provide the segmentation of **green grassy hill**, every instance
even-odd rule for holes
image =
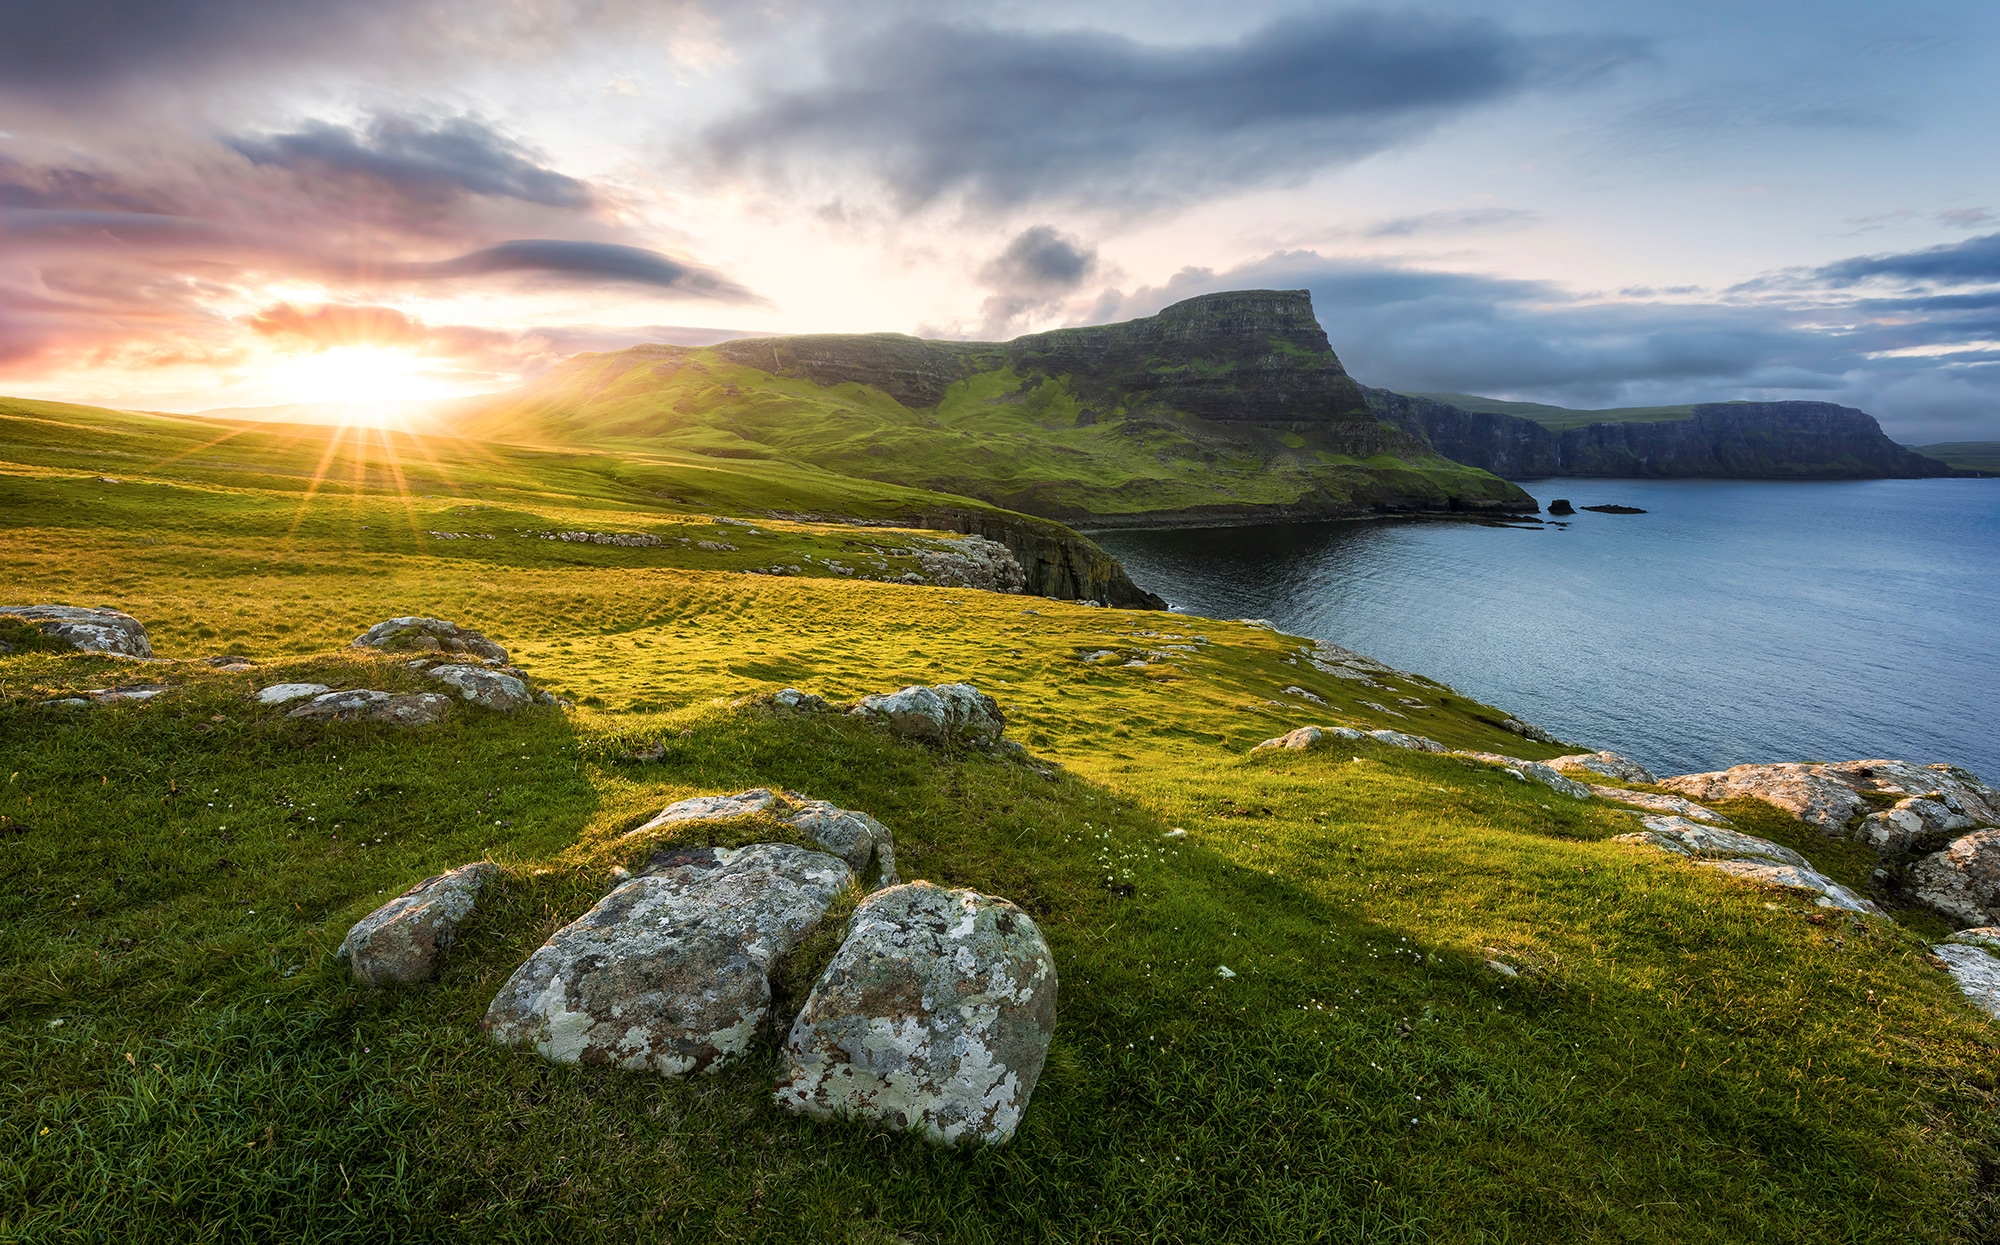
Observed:
[[[1501,712],[1416,676],[1379,676],[1375,689],[1315,669],[1304,642],[1247,624],[845,577],[826,562],[917,535],[806,521],[712,522],[787,498],[897,512],[908,493],[771,459],[518,449],[311,428],[253,428],[13,402],[0,415],[0,603],[114,604],[147,622],[160,663],[30,651],[0,659],[0,1240],[603,1241],[1978,1241],[1992,1236],[2000,1040],[1928,958],[1922,918],[1864,922],[1623,842],[1633,819],[1604,801],[1569,801],[1488,766],[1374,744],[1253,757],[1254,742],[1308,722],[1385,726],[1532,758],[1555,753],[1500,731]],[[551,931],[591,906],[634,850],[617,837],[674,798],[779,784],[874,814],[894,829],[902,874],[1007,895],[1036,917],[1062,974],[1056,1043],[1016,1140],[1000,1150],[949,1150],[872,1126],[812,1124],[772,1104],[773,1034],[738,1065],[692,1082],[558,1065],[486,1042],[475,1023],[504,978]],[[249,697],[272,681],[414,688],[403,665],[344,647],[368,623],[413,612],[478,626],[574,706],[501,715],[462,704],[438,726],[307,725]],[[356,988],[331,954],[352,922],[422,877],[485,855],[506,866],[435,985],[377,992]],[[846,717],[770,719],[738,702],[788,684],[836,697],[962,677],[996,696],[1031,764],[925,750]],[[1751,805],[1731,813],[1860,887],[1870,865]],[[170,685],[156,700],[71,710],[44,701],[145,679]],[[647,549],[567,544],[522,533],[565,526],[663,535]],[[779,1030],[818,965],[806,954],[780,973]],[[260,663],[228,674],[198,659],[230,651]],[[740,572],[783,557],[805,569],[785,577]]]
[[[1987,472],[2000,472],[2000,442],[1986,441],[1982,442],[1951,442],[1909,447],[1918,453],[1943,461],[1954,467]]]
[[[1694,412],[1693,404],[1597,409],[1576,409],[1537,403],[1509,401],[1455,393],[1418,393],[1412,395],[1475,412],[1508,415],[1531,420],[1553,431],[1564,431],[1600,423],[1643,423],[1664,422],[1691,418]]]
[[[519,393],[472,405],[457,420],[466,435],[494,441],[678,454],[816,468],[858,478],[975,497],[1009,509],[1084,525],[1135,524],[1209,517],[1361,517],[1384,512],[1533,509],[1533,500],[1496,476],[1451,462],[1375,419],[1329,349],[1304,297],[1270,293],[1274,308],[1207,304],[1251,294],[1202,299],[1192,326],[1177,326],[1175,307],[1150,320],[1046,334],[1002,344],[930,342],[890,335],[748,339],[705,349],[653,346],[575,358]],[[1178,331],[1146,336],[1157,320]]]

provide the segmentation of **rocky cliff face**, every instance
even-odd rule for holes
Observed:
[[[1513,479],[1561,476],[1616,477],[1807,479],[1926,478],[1956,475],[1950,466],[1915,453],[1887,438],[1874,418],[1859,410],[1821,402],[1730,403],[1697,405],[1691,418],[1656,422],[1601,423],[1556,433],[1529,419],[1467,411],[1432,400],[1368,388],[1365,395],[1376,415],[1424,438],[1443,456]]]
[[[1347,375],[1314,315],[1308,292],[1302,291],[1237,291],[1203,296],[1172,305],[1155,316],[1117,324],[1058,330],[996,343],[936,341],[893,334],[813,335],[732,341],[715,347],[715,353],[736,363],[829,385],[851,382],[873,385],[915,410],[938,405],[951,384],[979,372],[1010,366],[1025,376],[1067,376],[1103,414],[1157,406],[1219,422],[1241,422],[1279,428],[1349,425],[1365,440],[1382,436],[1359,386]]]
[[[1005,512],[955,508],[908,515],[895,520],[898,525],[961,532],[1004,543],[1021,564],[1026,580],[1024,593],[1060,599],[1094,601],[1121,608],[1166,609],[1165,600],[1137,586],[1117,560],[1089,539],[1057,523]]]

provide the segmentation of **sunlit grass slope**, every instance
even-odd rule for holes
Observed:
[[[1858,921],[1609,839],[1634,823],[1605,804],[1567,801],[1488,767],[1366,743],[1306,754],[1248,755],[1254,742],[1306,721],[1396,726],[1461,746],[1550,755],[1493,727],[1500,713],[1417,678],[1373,690],[1316,671],[1295,640],[1248,625],[1002,595],[646,562],[660,550],[413,537],[396,494],[304,493],[275,446],[265,478],[101,486],[52,461],[7,469],[0,600],[119,605],[150,624],[165,665],[28,651],[0,664],[0,1240],[1180,1241],[1973,1241],[1991,1231],[1996,1041],[1907,926]],[[645,849],[618,836],[671,798],[779,784],[874,813],[893,828],[904,874],[1008,895],[1048,935],[1062,980],[1056,1045],[1017,1139],[1000,1150],[947,1150],[872,1126],[809,1124],[771,1105],[774,1047],[695,1083],[557,1065],[487,1044],[475,1024],[505,975]],[[305,724],[248,698],[268,681],[415,687],[402,665],[343,649],[366,623],[400,613],[432,613],[482,628],[578,708],[499,715],[464,706],[435,728]],[[484,855],[509,866],[434,987],[363,992],[330,957],[350,923],[420,877]],[[832,695],[967,678],[997,696],[1034,765],[933,753],[844,718],[771,719],[733,702],[787,684]],[[422,532],[451,504],[618,515],[615,496],[575,494],[554,471],[506,493],[411,498]],[[42,700],[143,677],[174,688],[152,702],[66,711]],[[795,1006],[832,947],[830,930],[783,968],[780,1007]],[[193,659],[226,650],[258,659],[256,674],[223,674]],[[835,535],[759,523],[802,543]]]
[[[1350,455],[1335,438],[1309,428],[1228,427],[1165,410],[1087,409],[1069,377],[1023,376],[1003,366],[954,383],[935,407],[911,410],[877,387],[853,383],[825,386],[734,363],[709,349],[644,347],[610,354],[579,356],[523,391],[476,406],[464,426],[496,440],[669,451],[815,467],[859,478],[974,496],[1015,510],[1071,521],[1131,521],[1148,515],[1281,508],[1364,511],[1379,498],[1428,503],[1522,501],[1519,489],[1484,472],[1426,453]]]

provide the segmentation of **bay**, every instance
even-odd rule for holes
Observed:
[[[1522,481],[1538,499],[1643,507],[1645,515],[1580,514],[1537,530],[1429,520],[1310,523],[1091,533],[1141,584],[1190,614],[1269,619],[1286,632],[1331,641],[1446,683],[1575,742],[1627,752],[1663,775],[1769,761],[1886,757],[1959,764],[2000,782],[2000,480],[1814,482],[1585,480]]]

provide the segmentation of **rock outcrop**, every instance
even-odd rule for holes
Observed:
[[[1003,1142],[1014,1136],[1044,1064],[1056,1024],[1057,974],[1046,943],[1028,915],[1004,899],[917,882],[874,893],[857,908],[842,946],[818,981],[790,1031],[776,1100],[791,1110],[817,1117],[858,1116],[921,1132],[937,1141]]]
[[[451,698],[434,693],[395,694],[378,690],[359,689],[319,694],[303,705],[290,711],[287,716],[303,720],[326,721],[369,720],[404,726],[425,725],[441,720],[449,711],[452,703]]]
[[[393,653],[443,652],[468,654],[475,657],[506,663],[509,657],[506,650],[480,633],[445,620],[416,616],[404,616],[377,623],[352,642],[353,647],[374,648]]]
[[[930,686],[910,685],[893,692],[863,696],[849,711],[851,715],[883,723],[894,733],[929,744],[959,744],[986,747],[997,745],[1005,728],[1005,717],[995,700],[969,684],[955,683]]]
[[[670,804],[648,822],[628,832],[631,837],[682,824],[730,820],[764,814],[779,823],[795,828],[844,861],[857,877],[866,877],[871,859],[878,868],[877,887],[897,884],[893,837],[889,828],[869,814],[846,809],[794,792],[777,793],[765,787],[728,795],[695,797]]]
[[[1167,602],[1136,585],[1120,563],[1093,541],[1057,522],[1002,510],[963,508],[937,509],[905,514],[892,521],[896,526],[961,532],[1004,545],[1021,569],[1021,587],[1009,590],[1058,599],[1093,601],[1120,608],[1165,610]]]
[[[854,880],[840,858],[786,844],[759,844],[739,849],[687,848],[670,854],[644,873],[618,885],[588,912],[558,931],[515,972],[489,1006],[482,1025],[497,1043],[531,1048],[557,1062],[600,1064],[676,1077],[706,1070],[747,1050],[771,1006],[770,967],[819,922],[832,900]]]
[[[1972,930],[1962,932],[1955,937],[1966,940],[1940,944],[1932,948],[1934,954],[1943,961],[1961,990],[1973,1003],[1990,1016],[2000,1019],[2000,959],[1993,952],[1995,940],[1988,938],[1971,939],[1966,936],[1988,931]]]
[[[1759,799],[1783,809],[1835,837],[1857,839],[1890,853],[1912,850],[1928,839],[1985,824],[2000,824],[2000,794],[1969,772],[1949,765],[1919,765],[1904,761],[1875,759],[1833,763],[1787,763],[1737,766],[1724,771],[1677,776],[1661,780],[1659,785],[1704,802],[1746,797]],[[1895,798],[1891,808],[1877,810],[1869,795]]]
[[[1812,868],[1801,854],[1767,840],[1675,816],[1649,816],[1642,818],[1644,832],[1618,836],[1617,841],[1641,843],[1690,858],[1703,865],[1761,884],[1813,892],[1820,906],[1881,917],[1879,906]]]
[[[1646,422],[1604,422],[1557,432],[1531,420],[1508,415],[1473,412],[1430,399],[1371,389],[1364,392],[1373,412],[1409,433],[1422,436],[1444,457],[1511,479],[1558,477],[1709,477],[1783,479],[1926,478],[1959,474],[1954,468],[1903,447],[1884,434],[1873,417],[1857,409],[1810,401],[1716,403],[1693,406],[1687,416]]]
[[[48,637],[79,651],[107,653],[138,658],[152,658],[153,652],[148,634],[142,623],[131,615],[114,609],[74,607],[55,605],[32,605],[28,606],[0,606],[0,618],[18,619]]]
[[[352,927],[336,952],[337,959],[348,963],[357,983],[374,986],[415,984],[435,979],[444,954],[454,942],[458,927],[475,909],[479,890],[500,871],[497,865],[479,861],[427,879],[383,905]]]
[[[524,681],[512,675],[480,666],[457,663],[444,663],[429,668],[425,673],[431,678],[454,688],[465,701],[496,711],[509,712],[533,703],[533,695]]]
[[[1593,791],[1584,784],[1563,776],[1549,765],[1499,754],[1470,751],[1453,751],[1451,755],[1499,767],[1521,779],[1538,783],[1560,794],[1576,799],[1589,799]]]
[[[1656,776],[1637,762],[1610,750],[1592,753],[1567,755],[1549,760],[1546,764],[1560,772],[1593,774],[1641,784],[1653,784],[1657,782]]]
[[[1964,926],[1989,926],[2000,922],[2000,829],[1978,831],[1958,837],[1941,850],[1918,860],[1911,868],[1907,882],[1911,896],[1919,902]]]

